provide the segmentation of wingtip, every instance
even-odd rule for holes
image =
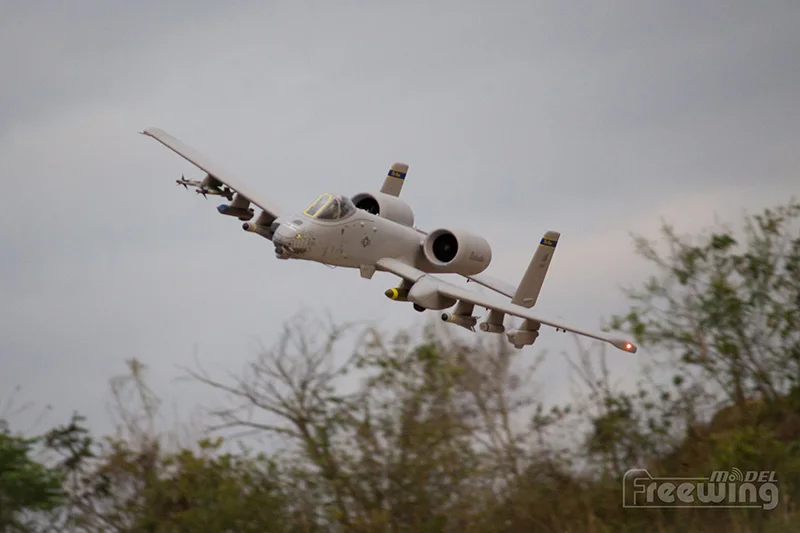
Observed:
[[[637,353],[638,348],[635,344],[623,339],[610,339],[609,342],[614,346],[623,351],[630,353]]]
[[[636,353],[638,349],[638,347],[634,344],[629,342],[625,342],[619,347],[623,350],[630,353]]]
[[[158,128],[154,127],[148,127],[139,132],[140,133],[144,135],[152,137],[156,137],[157,135],[163,131]]]

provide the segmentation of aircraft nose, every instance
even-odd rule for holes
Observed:
[[[270,226],[270,231],[273,235],[277,233],[279,226],[280,228],[281,222],[276,219]]]
[[[270,225],[270,231],[273,236],[273,241],[287,240],[287,238],[291,232],[284,222],[286,222],[285,218],[277,217]]]
[[[279,221],[276,221],[271,224],[270,230],[274,232],[273,235],[273,242],[286,244],[291,243],[297,233],[294,229],[290,228],[285,225],[280,223]]]
[[[271,224],[270,229],[274,231],[272,240],[275,247],[275,251],[278,258],[284,259],[293,255],[296,251],[297,242],[296,238],[299,233],[298,228],[292,227],[293,223],[285,224],[280,220],[276,220]]]

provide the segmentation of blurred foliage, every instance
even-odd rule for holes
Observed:
[[[0,420],[0,531],[17,532],[36,531],[36,522],[31,518],[35,513],[54,509],[62,502],[62,478],[58,470],[46,466],[33,457],[39,438],[26,438],[12,434],[4,422]]]
[[[189,377],[226,396],[226,401],[205,414],[203,434],[182,441],[156,428],[160,401],[147,385],[145,366],[130,360],[126,374],[111,380],[111,395],[120,430],[113,436],[93,437],[80,416],[36,439],[12,435],[4,425],[0,434],[0,531],[109,532],[257,531],[394,533],[399,532],[752,532],[800,532],[800,288],[800,205],[792,202],[747,218],[742,230],[723,228],[685,238],[666,225],[660,243],[636,237],[636,248],[654,269],[644,286],[627,290],[631,305],[628,313],[612,318],[611,327],[634,335],[647,362],[635,387],[618,388],[601,349],[566,354],[577,389],[569,405],[553,406],[537,394],[537,359],[509,348],[503,336],[479,336],[466,343],[439,325],[427,328],[421,336],[402,331],[390,337],[367,327],[350,350],[340,347],[353,328],[300,317],[287,323],[281,338],[236,374],[220,379],[198,367]],[[623,477],[631,468],[645,468],[655,477],[706,477],[716,470],[776,471],[781,501],[776,509],[623,508]]]

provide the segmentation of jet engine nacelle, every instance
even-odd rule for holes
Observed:
[[[433,265],[449,273],[455,273],[467,276],[477,274],[485,270],[490,264],[492,255],[491,248],[488,242],[482,237],[463,230],[437,229],[429,234],[424,241],[422,246],[424,255],[427,261]]]
[[[379,193],[359,193],[352,197],[352,201],[357,208],[362,209],[373,214],[412,228],[414,221],[414,216],[413,211],[409,205],[399,198],[391,195],[378,192]]]

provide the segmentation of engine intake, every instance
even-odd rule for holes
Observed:
[[[478,274],[486,269],[490,264],[492,255],[489,243],[482,237],[463,230],[437,229],[428,235],[423,244],[423,253],[426,260],[436,267],[440,268],[443,272],[460,274],[465,276]]]
[[[412,227],[414,222],[414,216],[413,211],[407,203],[400,199],[394,196],[382,193],[359,193],[352,197],[352,201],[357,208],[364,210],[370,213],[393,221],[406,226]]]

